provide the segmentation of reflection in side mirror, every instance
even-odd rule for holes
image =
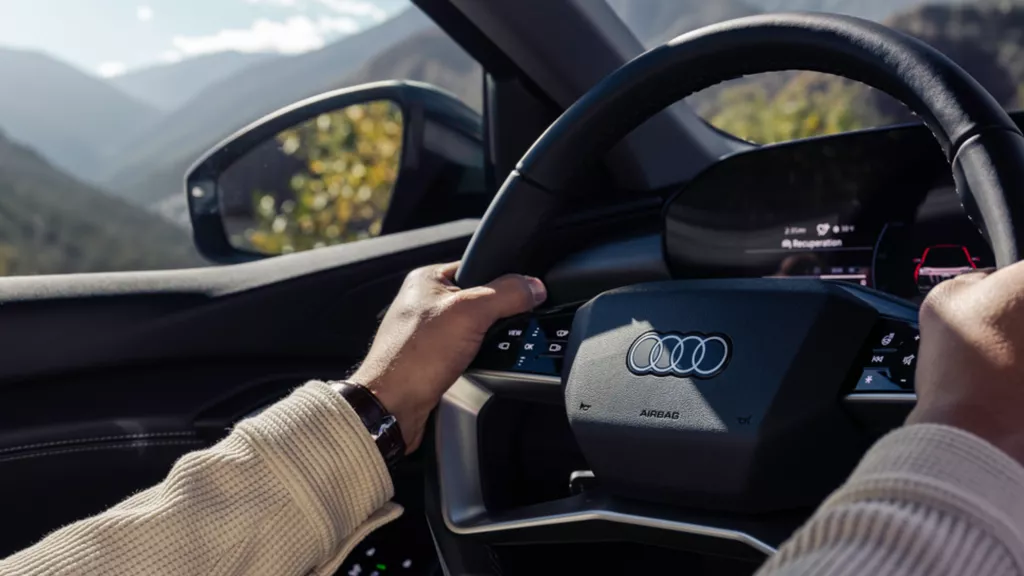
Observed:
[[[228,243],[235,249],[267,255],[277,255],[359,240],[379,235],[398,179],[404,134],[402,108],[391,100],[375,100],[323,113],[277,133],[242,156],[221,173],[217,180],[221,216]]]
[[[486,185],[486,159],[483,141],[483,118],[456,97],[431,85],[410,81],[387,81],[359,85],[318,95],[269,114],[222,141],[196,161],[186,175],[185,188],[195,245],[206,258],[220,263],[237,263],[346,243],[483,215],[493,195],[493,186]]]

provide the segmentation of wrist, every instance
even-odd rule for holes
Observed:
[[[419,408],[412,395],[403,392],[403,387],[382,376],[376,376],[361,369],[351,376],[351,381],[363,385],[374,395],[381,404],[397,421],[406,445],[406,454],[410,453],[416,449],[421,441],[429,409],[425,411]]]
[[[1016,422],[1003,423],[997,414],[983,406],[978,406],[963,401],[947,405],[934,405],[920,404],[913,409],[907,420],[907,424],[940,424],[956,428],[972,434],[988,442],[1018,462],[1024,465],[1024,434]]]
[[[334,391],[340,395],[354,410],[377,447],[388,468],[392,467],[407,453],[407,449],[400,425],[395,418],[365,386],[349,381],[334,381],[328,383]]]

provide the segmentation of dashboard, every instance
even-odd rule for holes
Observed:
[[[675,278],[773,277],[778,278],[811,277],[857,283],[908,299],[919,300],[939,281],[994,264],[991,250],[976,227],[966,217],[940,149],[924,126],[908,126],[832,136],[763,147],[735,155],[712,166],[670,200],[665,215],[665,253]]]
[[[975,225],[966,217],[940,149],[924,126],[900,126],[798,141],[757,148],[728,157],[708,169],[667,201],[663,216],[663,256],[674,279],[738,278],[812,278],[860,284],[918,303],[939,282],[976,269],[995,266],[992,251]],[[500,321],[489,333],[473,366],[476,371],[560,376],[576,310],[582,300]],[[911,390],[918,342],[916,325],[882,319],[858,363],[864,367],[855,386],[858,391]]]

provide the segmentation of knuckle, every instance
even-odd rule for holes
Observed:
[[[919,317],[921,324],[930,324],[946,313],[951,306],[959,299],[966,297],[968,293],[977,282],[984,278],[984,274],[977,273],[962,275],[940,283],[930,290],[920,306]]]
[[[520,301],[520,303],[527,302],[532,302],[533,297],[529,287],[526,282],[525,278],[519,275],[509,274],[499,278],[497,282],[501,291]]]
[[[414,269],[407,274],[406,279],[407,282],[417,282],[429,278],[433,270],[433,266],[425,266]]]
[[[919,322],[922,324],[929,324],[937,315],[937,308],[939,305],[935,296],[933,296],[934,292],[934,288],[933,290],[922,303],[919,312]]]
[[[953,285],[948,281],[939,284],[932,288],[923,301],[921,305],[919,313],[921,317],[933,317],[945,304],[948,299],[948,293],[954,289]]]

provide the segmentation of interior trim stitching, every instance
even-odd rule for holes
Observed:
[[[58,446],[95,442],[118,441],[152,438],[173,437],[194,436],[196,432],[190,431],[178,431],[174,432],[161,432],[143,433],[83,438],[29,444],[3,448],[0,448],[0,454],[4,454],[13,452]]]
[[[192,440],[179,440],[145,441],[122,444],[64,449],[48,451],[30,454],[12,456],[0,458],[0,464],[27,459],[75,453],[92,452],[106,450],[133,449],[137,448],[194,445],[202,445],[206,443],[198,439]]]

